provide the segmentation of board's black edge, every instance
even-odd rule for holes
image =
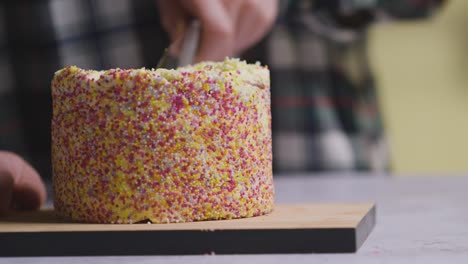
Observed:
[[[372,207],[367,213],[361,220],[358,224],[355,230],[356,251],[361,247],[372,231],[376,224],[376,207],[374,204]]]
[[[376,223],[376,209],[374,205],[361,220],[355,228],[321,229],[258,229],[199,231],[195,230],[145,231],[116,231],[56,232],[8,232],[0,233],[0,256],[94,256],[117,255],[177,255],[200,254],[246,254],[279,253],[349,253],[356,252],[363,244],[373,229]]]
[[[50,232],[44,233],[32,232],[0,233],[0,256],[82,256],[117,255],[171,255],[178,254],[182,255],[191,254],[250,254],[273,253],[338,253],[355,252],[357,247],[356,242],[355,229],[300,229],[246,230],[186,231],[121,231],[77,232]]]

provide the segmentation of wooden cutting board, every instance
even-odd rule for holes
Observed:
[[[231,254],[254,253],[310,253],[355,252],[363,243],[374,227],[376,219],[375,205],[371,203],[351,203],[347,204],[278,204],[270,215],[242,219],[170,224],[93,224],[65,222],[56,217],[52,209],[34,212],[25,212],[0,218],[0,256],[71,256],[94,255],[133,255],[188,254]]]

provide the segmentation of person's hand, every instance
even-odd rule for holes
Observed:
[[[157,0],[163,26],[169,34],[172,42],[180,40],[191,17],[199,18],[201,24],[202,32],[199,49],[196,57],[196,61],[209,60],[221,60],[228,56],[232,56],[240,53],[261,40],[264,35],[269,31],[277,15],[278,9],[278,5],[277,0],[170,0]]]
[[[11,210],[31,210],[38,209],[41,205],[45,203],[46,197],[46,189],[38,173],[25,161],[17,155],[10,152],[0,151],[0,215],[3,215],[7,213]]]

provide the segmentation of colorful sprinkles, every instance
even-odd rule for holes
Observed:
[[[83,70],[71,65],[55,73],[52,83],[53,107],[52,130],[52,150],[54,205],[59,215],[74,221],[102,223],[134,223],[142,221],[157,223],[181,222],[248,217],[269,213],[273,210],[274,194],[272,174],[272,158],[269,72],[266,67],[233,59],[227,59],[220,63],[207,62],[173,70],[160,69],[154,70],[141,69],[97,71]]]

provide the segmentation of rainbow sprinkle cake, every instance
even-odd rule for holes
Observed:
[[[274,193],[272,174],[272,153],[269,72],[266,67],[233,59],[225,59],[222,63],[206,62],[173,70],[161,69],[154,70],[142,69],[95,71],[70,66],[56,72],[52,82],[53,109],[52,128],[52,151],[54,206],[59,215],[73,221],[101,223],[133,223],[144,221],[163,223],[226,219],[257,216],[273,211]]]

